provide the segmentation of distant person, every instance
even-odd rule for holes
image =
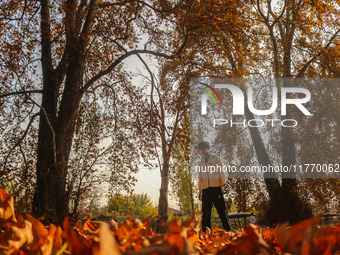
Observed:
[[[224,230],[228,231],[232,230],[227,219],[226,208],[221,186],[222,187],[226,183],[224,172],[222,171],[223,167],[223,163],[219,157],[210,153],[210,146],[208,142],[201,142],[198,144],[198,148],[203,156],[203,160],[199,164],[200,169],[198,175],[199,200],[202,201],[202,209],[203,213],[202,224],[202,229],[205,233],[207,227],[211,229],[211,214],[213,203],[217,210],[223,226]],[[220,171],[217,171],[219,167]]]
[[[255,224],[256,224],[256,219],[253,212],[252,214],[251,212],[251,215],[249,219],[250,223]]]

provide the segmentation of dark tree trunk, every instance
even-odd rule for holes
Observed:
[[[282,199],[283,199],[280,184],[276,176],[272,174],[268,173],[264,173],[264,179],[269,195],[269,207],[266,213],[266,217],[271,225],[272,225],[286,221],[286,214]],[[262,138],[259,131],[257,127],[249,127],[250,132],[253,143],[259,164],[265,165],[267,166],[272,164],[263,142]],[[246,108],[246,119],[255,119],[254,114],[250,112],[248,108]]]
[[[190,197],[191,207],[192,215],[194,218],[195,214],[194,200],[193,191],[193,184],[190,179]]]
[[[42,40],[41,38],[42,52],[43,89],[40,116],[38,143],[38,153],[36,170],[37,176],[37,183],[32,205],[33,213],[38,217],[43,216],[47,222],[51,222],[61,224],[68,212],[68,202],[69,196],[66,190],[66,183],[68,163],[73,138],[75,117],[78,110],[82,94],[81,90],[85,63],[84,43],[80,42],[79,38],[70,33],[73,36],[67,36],[67,44],[64,56],[62,59],[58,68],[54,69],[52,64],[49,10],[50,2],[47,0],[41,0],[41,22]],[[66,74],[65,87],[62,96],[60,107],[58,112],[58,102],[59,88]],[[70,16],[75,15],[70,12]],[[66,58],[68,65],[65,64]]]
[[[163,166],[161,174],[161,181],[160,194],[158,207],[159,223],[162,222],[160,221],[166,222],[168,218],[168,196],[169,176],[169,158],[167,157],[163,157]],[[158,224],[157,227],[157,232],[159,233],[163,233],[165,232],[165,228],[166,227],[162,226],[164,224]]]
[[[282,173],[282,183],[283,205],[287,212],[287,220],[290,224],[294,224],[299,222],[312,216],[312,211],[308,202],[302,200],[298,193],[298,188],[296,176],[294,172],[288,173]],[[282,127],[282,165],[290,168],[296,164],[296,154],[294,134],[293,129],[289,127]],[[295,30],[295,24],[291,24],[285,32],[281,32],[283,39],[283,48],[284,52],[283,57],[283,77],[288,78],[292,78],[291,69],[291,52],[293,35]],[[291,104],[287,108],[287,116],[282,116],[282,120],[287,119],[292,119],[290,115],[291,109]],[[294,86],[294,85],[285,80],[283,86]]]
[[[287,221],[292,224],[297,223],[312,216],[312,211],[307,201],[302,200],[298,193],[298,189],[297,180],[294,171],[290,173],[282,173],[282,190],[284,206],[287,211]],[[282,165],[288,167],[292,166],[296,164],[296,160],[295,141],[293,132],[292,128],[286,127],[282,127]],[[287,116],[287,119],[291,118]]]
[[[284,172],[282,175],[282,183],[281,186],[276,176],[266,173],[264,174],[265,182],[269,195],[269,207],[266,213],[266,217],[271,225],[288,221],[293,224],[312,216],[311,210],[307,202],[301,200],[298,194],[298,190],[296,178],[289,173],[288,177]],[[295,143],[292,128],[286,127],[282,127],[282,165],[287,166],[294,165],[296,161]],[[260,133],[257,127],[249,127],[250,132],[259,164],[266,165],[272,165],[268,154],[266,150]],[[255,119],[254,114],[250,112],[248,108],[246,108],[246,119]]]
[[[40,117],[38,141],[38,153],[36,170],[37,176],[37,186],[34,194],[33,205],[33,214],[37,216],[44,216],[45,218],[52,213],[54,200],[53,196],[55,194],[53,189],[54,185],[50,185],[59,177],[55,176],[56,171],[55,167],[56,155],[54,149],[54,129],[54,125],[56,117],[55,115],[56,111],[56,98],[53,83],[47,78],[46,84],[44,81],[44,89],[42,101],[42,109],[40,112]],[[45,118],[47,114],[48,120]]]
[[[65,85],[65,89],[58,116],[54,121],[52,115],[56,113],[56,109],[51,104],[52,101],[50,93],[44,91],[43,96],[43,101],[42,106],[45,110],[42,110],[39,128],[38,148],[37,171],[37,186],[34,197],[33,204],[33,211],[35,215],[42,216],[49,222],[61,223],[68,212],[68,195],[66,189],[66,182],[68,163],[73,138],[74,128],[74,119],[79,107],[81,96],[78,92],[82,83],[82,73],[81,71],[83,64],[80,57],[78,60],[70,63],[67,72],[74,74],[69,75]],[[45,111],[49,119],[47,122],[44,112]]]
[[[52,65],[51,50],[51,42],[49,8],[50,2],[45,0],[41,2],[41,36],[42,54],[41,59],[42,63],[43,83],[43,90],[41,107],[38,140],[38,153],[36,170],[37,178],[36,189],[34,195],[32,209],[34,215],[45,217],[48,221],[50,216],[54,218],[56,213],[55,206],[63,204],[60,198],[64,196],[56,195],[59,191],[60,182],[56,181],[61,177],[58,174],[56,167],[56,142],[55,125],[57,114],[57,105],[59,85],[57,77]]]

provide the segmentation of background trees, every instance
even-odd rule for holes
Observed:
[[[224,46],[225,52],[214,51],[215,59],[222,58],[227,62],[220,62],[224,67],[224,76],[218,72],[214,73],[216,78],[235,77],[245,77],[264,78],[268,77],[281,78],[316,77],[326,77],[324,69],[330,64],[325,64],[323,54],[327,55],[328,48],[335,48],[339,47],[338,3],[330,2],[274,1],[254,1],[250,9],[243,7],[242,17],[250,23],[250,27],[243,23],[241,27],[245,40],[233,40],[238,37],[228,35],[228,30],[218,30],[214,38],[219,44]],[[237,165],[246,160],[239,158],[241,148],[237,147],[237,152],[233,153],[230,147],[236,145],[241,136],[251,137],[253,148],[248,148],[249,156],[256,154],[256,163],[264,165],[273,164],[280,164],[287,165],[305,162],[299,155],[308,155],[309,147],[300,147],[300,141],[306,141],[295,132],[301,132],[284,127],[279,133],[262,129],[254,128],[249,128],[249,133],[242,130],[233,130],[221,128],[219,140],[214,145],[219,153],[226,152],[227,160]],[[267,217],[271,223],[283,222],[287,220],[293,223],[311,215],[311,211],[301,188],[306,187],[303,182],[314,182],[314,180],[305,180],[301,182],[294,178],[287,178],[277,179],[267,177],[265,181],[269,205]],[[305,125],[305,121],[295,109],[289,109],[288,115],[278,118],[298,118]],[[320,157],[316,162],[322,161],[329,162],[334,161],[332,147],[328,147],[332,152],[321,160]],[[321,125],[329,126],[336,123],[330,118]],[[337,71],[327,68],[329,76],[333,78]],[[331,136],[335,135],[336,129],[328,129],[327,134]],[[318,180],[319,183],[331,183],[337,180]],[[247,119],[252,119],[256,117],[248,111],[246,115]],[[268,91],[262,92],[262,98],[268,98]],[[269,147],[263,137],[269,138],[271,143]],[[336,59],[337,51],[333,51],[332,60]],[[261,108],[263,100],[259,99],[258,107]],[[229,45],[231,40],[235,47],[225,47]],[[242,195],[245,191],[240,189],[238,194]],[[296,86],[293,84],[283,84],[283,86]],[[261,192],[260,185],[254,189]],[[310,87],[316,97],[318,93]],[[313,148],[318,148],[313,137],[314,143]],[[316,114],[322,114],[317,107]],[[332,140],[332,144],[337,144],[337,140]],[[245,189],[251,191],[250,187],[246,185]],[[321,101],[316,100],[316,104],[322,104]],[[230,116],[226,111],[224,116]],[[200,79],[204,82],[204,76]],[[240,51],[242,56],[237,55]],[[311,190],[305,192],[310,194]],[[306,124],[307,129],[311,128]],[[234,51],[237,46],[238,51]]]
[[[338,24],[339,14],[335,2],[321,2],[284,1],[280,1],[275,4],[270,1],[266,2],[256,1],[256,9],[261,26],[270,43],[264,51],[270,54],[272,61],[269,62],[273,69],[274,78],[308,77],[312,77],[313,69],[318,68],[317,62],[319,57],[332,45],[337,43],[339,30]],[[297,192],[298,180],[294,178],[283,178],[281,186],[281,208],[286,210],[281,219],[273,219],[273,222],[278,221],[283,221],[286,215],[288,221],[293,223],[311,215],[310,211]],[[292,129],[283,127],[281,134],[282,164],[286,166],[300,162],[297,156],[297,143]],[[289,109],[287,115],[280,118],[286,118],[297,117],[293,109]],[[254,145],[259,144],[254,141],[255,136],[252,134]],[[273,207],[280,207],[275,202]],[[272,211],[268,214],[278,214]],[[292,84],[282,85],[285,86],[292,86]],[[270,190],[272,185],[266,187]],[[248,116],[249,120],[253,116]],[[278,187],[277,182],[275,186]]]
[[[157,215],[157,208],[153,205],[151,200],[149,196],[145,193],[146,194],[135,194],[125,195],[115,194],[114,196],[110,197],[108,203],[107,208],[110,213],[114,215],[114,218],[118,217],[137,216],[141,219],[145,219],[152,214]]]

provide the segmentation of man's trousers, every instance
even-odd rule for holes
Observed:
[[[206,189],[203,189],[202,194],[202,209],[203,213],[202,226],[202,231],[206,231],[206,227],[211,228],[211,217],[212,205],[214,204],[215,207],[221,220],[224,230],[228,231],[232,230],[231,229],[230,225],[227,219],[226,209],[223,195],[221,187],[210,187]]]

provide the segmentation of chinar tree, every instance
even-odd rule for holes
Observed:
[[[1,67],[2,84],[0,90],[1,100],[0,109],[2,118],[6,119],[8,125],[2,125],[0,130],[8,134],[1,137],[5,140],[9,137],[7,150],[2,155],[8,155],[16,150],[21,150],[28,133],[35,128],[37,136],[28,142],[32,149],[36,146],[36,153],[30,153],[31,158],[27,160],[25,152],[22,153],[24,162],[36,171],[31,178],[34,189],[34,196],[32,206],[33,213],[38,216],[43,216],[47,221],[60,223],[68,212],[69,194],[66,188],[70,155],[80,106],[85,94],[93,92],[102,87],[113,88],[117,82],[126,87],[128,78],[122,70],[122,62],[134,54],[151,54],[171,59],[180,54],[187,40],[187,31],[172,31],[171,38],[165,31],[167,26],[173,22],[167,18],[167,10],[180,7],[174,3],[165,1],[143,1],[135,0],[107,2],[98,0],[18,1],[1,1],[0,25]],[[3,157],[1,175],[9,177],[12,173],[9,167],[8,156]],[[109,89],[100,91],[98,96],[114,98],[114,90]],[[33,125],[38,117],[40,122],[37,126]],[[18,124],[13,124],[12,120]]]

